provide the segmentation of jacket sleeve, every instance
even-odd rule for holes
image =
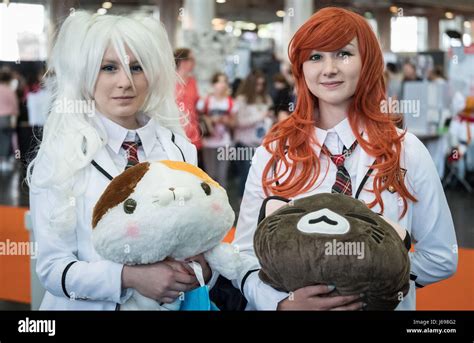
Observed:
[[[52,209],[61,205],[50,189],[30,189],[30,210],[32,219],[34,235],[37,243],[37,263],[36,270],[39,280],[47,291],[58,297],[67,297],[73,300],[89,300],[108,301],[118,303],[123,303],[131,296],[132,290],[121,291],[121,276],[123,265],[108,260],[94,261],[83,261],[78,258],[78,247],[75,228],[67,234],[54,232],[50,224],[52,219],[51,215]],[[35,166],[36,173],[39,166]]]
[[[264,147],[259,147],[254,155],[248,177],[246,183],[244,195],[242,201],[233,245],[238,247],[240,253],[245,262],[245,269],[237,280],[233,280],[234,286],[240,289],[248,301],[248,309],[265,310],[275,310],[279,302],[288,296],[288,293],[280,292],[263,283],[258,276],[258,271],[260,267],[259,263],[254,251],[253,243],[253,239],[257,224],[259,211],[265,197],[261,182],[263,170],[270,156]]]
[[[456,271],[458,258],[458,249],[452,217],[436,168],[425,146],[413,134],[407,134],[408,155],[407,174],[414,190],[414,195],[418,201],[413,204],[413,210],[411,230],[412,237],[415,241],[414,252],[410,252],[411,264],[411,278],[419,288],[447,278],[453,275]]]

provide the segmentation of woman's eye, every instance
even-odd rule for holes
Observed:
[[[136,201],[134,199],[128,198],[124,203],[124,212],[128,214],[132,214],[135,210],[137,205]]]
[[[129,69],[133,72],[142,72],[143,70],[143,69],[140,65],[137,65],[133,66]]]
[[[353,56],[353,54],[347,51],[341,51],[339,52],[338,53],[338,57],[342,57],[342,58],[346,57]]]
[[[112,65],[107,65],[101,68],[102,71],[111,72],[116,70],[116,67]]]
[[[321,55],[317,54],[314,54],[310,56],[309,60],[313,61],[317,61],[321,59]]]
[[[205,194],[209,196],[211,193],[211,187],[206,182],[202,182],[201,185],[202,189],[204,190]]]

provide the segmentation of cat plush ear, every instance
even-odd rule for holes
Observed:
[[[288,204],[291,200],[283,197],[277,196],[272,196],[268,197],[264,200],[260,209],[258,220],[258,224],[264,219],[282,207]]]

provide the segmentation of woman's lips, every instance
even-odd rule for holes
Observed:
[[[321,85],[329,89],[333,89],[338,87],[339,86],[344,82],[342,81],[332,81],[330,82],[322,82]]]
[[[126,103],[130,102],[135,98],[132,96],[128,97],[113,97],[113,99],[118,101],[122,103]]]

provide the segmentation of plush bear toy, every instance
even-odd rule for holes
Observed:
[[[380,216],[372,211],[362,202],[342,194],[323,193],[291,201],[277,197],[270,197],[265,200],[260,212],[259,224],[254,237],[254,248],[261,265],[260,276],[262,281],[281,291],[290,292],[306,286],[320,284],[335,285],[335,291],[330,295],[351,295],[364,293],[365,297],[363,301],[367,304],[366,310],[393,310],[408,292],[410,265],[408,253],[410,246],[410,236],[405,230],[395,229]]]
[[[241,267],[241,261],[238,253],[230,244],[220,243],[234,223],[234,213],[228,201],[226,191],[199,168],[184,162],[166,161],[141,163],[127,170],[112,180],[98,201],[94,209],[92,227],[93,227],[92,240],[96,250],[103,258],[119,263],[130,265],[156,263],[170,257],[177,260],[182,260],[203,253],[211,269],[230,279],[236,278]],[[134,291],[132,297],[120,308],[124,310],[137,309],[155,310],[168,309],[179,309],[179,301],[170,306],[160,304],[153,299],[149,299]]]

